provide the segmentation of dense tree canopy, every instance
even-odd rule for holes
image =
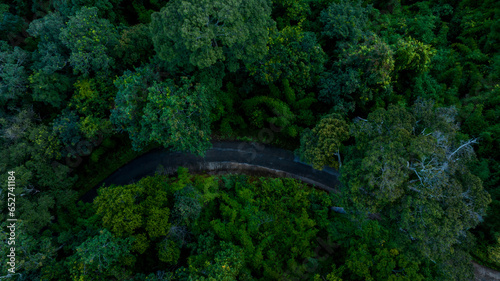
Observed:
[[[153,81],[154,75],[149,67],[138,69],[135,73],[128,71],[114,82],[119,90],[115,101],[116,105],[112,112],[111,119],[118,129],[129,133],[134,149],[139,149],[151,142],[155,142],[164,146],[172,146],[176,149],[201,154],[210,146],[209,140],[210,128],[210,111],[214,103],[209,99],[208,94],[202,85],[193,85],[191,81],[185,77],[182,78],[181,85],[177,85],[171,80],[160,82]]]
[[[287,27],[278,32],[276,30],[271,36],[271,40],[269,40],[269,52],[263,60],[258,61],[250,67],[251,74],[255,74],[258,80],[266,84],[275,82],[285,79],[300,87],[310,87],[317,80],[317,76],[323,71],[323,65],[326,59],[324,52],[317,42],[316,37],[313,33],[308,32],[304,32],[298,27]]]
[[[411,112],[396,106],[390,106],[388,110],[380,109],[370,114],[367,120],[360,120],[354,124],[353,132],[356,142],[342,171],[346,184],[346,194],[353,205],[362,210],[382,215],[394,229],[394,233],[403,236],[413,251],[433,260],[443,259],[450,253],[452,247],[467,238],[467,231],[477,225],[481,220],[491,199],[482,186],[481,180],[470,172],[466,163],[474,158],[472,146],[476,140],[461,140],[456,138],[456,126],[454,122],[456,111],[452,108],[433,109],[433,104],[419,101],[414,106]]]
[[[311,130],[308,129],[304,130],[301,136],[301,145],[298,151],[300,158],[304,161],[312,164],[314,168],[322,170],[324,166],[329,166],[337,168],[341,165],[341,158],[340,153],[342,142],[348,139],[349,135],[349,126],[340,116],[332,114],[323,117],[316,126],[316,127]]]
[[[394,68],[394,63],[393,52],[389,46],[377,36],[369,38],[361,44],[348,44],[346,49],[342,49],[339,60],[333,66],[331,72],[326,72],[320,83],[322,89],[319,94],[320,99],[325,102],[333,105],[334,109],[340,112],[345,112],[354,111],[358,107],[366,108],[369,102],[375,102],[381,105],[383,101],[391,92],[391,74]]]
[[[82,7],[75,15],[70,17],[65,28],[61,29],[60,38],[62,42],[71,52],[69,62],[72,66],[75,72],[87,75],[92,71],[106,70],[110,68],[114,62],[113,58],[108,55],[108,48],[110,49],[117,43],[118,35],[113,25],[107,20],[98,17],[98,8],[94,7],[90,8]]]
[[[159,12],[152,15],[151,29],[155,49],[161,59],[166,60],[173,67],[177,66],[187,68],[193,66],[201,69],[211,66],[219,61],[224,61],[230,71],[236,71],[239,67],[240,62],[246,64],[262,58],[267,52],[266,43],[272,21],[270,17],[270,0],[257,0],[245,1],[241,0],[195,1],[185,1],[175,0],[170,2]]]
[[[16,236],[16,274],[0,271],[0,279],[23,280],[331,280],[471,280],[471,260],[500,271],[500,53],[500,2],[492,0],[426,1],[338,0],[60,0],[44,1],[0,0],[0,181],[8,183],[9,171],[15,171],[15,189],[4,184],[0,192],[0,205],[11,208],[15,196]],[[159,148],[203,156],[214,140],[239,140],[263,143],[296,152],[296,160],[319,169],[337,168],[340,182],[336,196],[320,192],[293,180],[237,176],[191,175],[181,168],[177,177],[156,176],[119,186],[100,188],[95,203],[83,204],[79,198],[92,199],[89,190],[125,164],[148,150]],[[1,241],[8,239],[6,212],[1,214]],[[0,261],[6,265],[9,249],[2,246]]]

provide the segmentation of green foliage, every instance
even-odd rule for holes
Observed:
[[[410,71],[415,74],[418,74],[424,72],[429,68],[431,59],[436,52],[432,47],[410,37],[406,39],[399,39],[396,45],[395,60],[395,67],[394,71],[399,71],[403,70]]]
[[[7,182],[7,171],[16,170],[17,276],[2,274],[0,279],[33,280],[363,280],[471,280],[470,254],[480,263],[499,270],[500,176],[499,144],[500,100],[500,2],[494,0],[464,1],[231,0],[201,1],[189,0],[62,0],[44,1],[0,0],[0,73],[0,181]],[[301,135],[300,157],[317,168],[338,163],[343,177],[343,203],[322,193],[301,191],[302,185],[280,180],[268,180],[235,176],[192,176],[183,168],[174,179],[149,180],[129,186],[111,188],[99,205],[76,205],[77,194],[82,194],[126,162],[141,154],[132,150],[160,145],[201,155],[210,145],[211,128],[217,136],[255,142],[249,134],[266,127],[277,133],[272,144],[295,150]],[[77,159],[71,146],[83,139],[100,141],[106,139],[88,155]],[[347,214],[330,214],[327,206],[343,206]],[[0,249],[0,262],[5,264],[8,247]],[[5,205],[6,185],[0,195],[0,205]],[[346,119],[356,121],[348,133]],[[421,103],[422,97],[435,103]]]
[[[405,245],[420,256],[430,260],[443,261],[448,258],[450,251],[464,241],[467,230],[477,225],[491,200],[487,192],[483,189],[481,180],[472,174],[466,165],[474,155],[472,147],[474,140],[462,141],[457,138],[457,126],[453,123],[456,112],[453,108],[433,108],[433,103],[418,101],[410,111],[398,106],[390,106],[388,110],[380,109],[370,114],[366,121],[360,120],[354,125],[352,133],[357,142],[351,149],[349,158],[342,170],[342,179],[346,186],[344,197],[357,209],[382,215],[394,235],[401,237],[400,246]],[[457,254],[456,258],[464,257]]]
[[[110,78],[105,76],[106,77],[98,77],[90,79],[82,79],[77,81],[74,85],[75,91],[70,100],[69,106],[74,109],[80,114],[87,117],[92,116],[95,118],[109,117],[109,111],[112,107],[115,93],[114,87],[111,85],[112,81],[106,80]]]
[[[490,194],[493,201],[490,205],[483,223],[474,229],[473,232],[478,239],[479,245],[474,252],[474,255],[480,257],[481,261],[490,264],[495,264],[497,269],[500,268],[500,263],[490,253],[491,249],[495,249],[497,242],[497,234],[499,227],[500,194],[498,186],[500,179],[498,157],[499,159],[498,146],[498,138],[495,138],[500,127],[499,122],[500,115],[498,109],[498,86],[492,85],[493,86],[488,92],[476,97],[470,98],[465,101],[460,113],[463,131],[471,136],[480,137],[480,142],[477,150],[478,156],[482,157],[471,167],[472,172],[479,177],[484,183],[485,188]]]
[[[238,93],[236,88],[233,83],[229,82],[226,86],[226,90],[217,91],[217,102],[212,113],[211,118],[214,123],[220,120],[220,132],[225,135],[232,135],[234,127],[245,129],[247,126],[240,114],[237,114],[237,101]]]
[[[26,30],[31,36],[39,38],[40,42],[47,43],[56,43],[59,47],[62,41],[59,39],[61,31],[65,26],[64,18],[59,12],[55,11],[56,12],[50,12],[42,18],[36,19],[30,22],[29,28]]]
[[[106,136],[112,132],[111,122],[105,118],[100,118],[90,115],[80,119],[79,129],[80,131],[86,139],[94,139],[97,137]]]
[[[58,135],[63,144],[73,146],[77,144],[80,140],[81,136],[79,128],[78,119],[77,115],[71,111],[66,111],[61,114],[53,123],[53,128],[54,132]]]
[[[175,242],[171,240],[166,239],[159,243],[157,247],[158,252],[158,256],[161,261],[170,264],[176,264],[180,256],[180,250],[176,243]]]
[[[37,186],[41,186],[48,189],[65,189],[70,188],[77,178],[74,176],[68,175],[69,168],[65,166],[54,168],[51,161],[61,159],[62,156],[66,156],[61,154],[62,145],[54,131],[43,125],[40,125],[29,132],[28,142],[31,147],[27,151],[31,157],[25,163],[26,167],[37,174],[35,179],[34,177],[34,182]]]
[[[343,218],[338,218],[329,230],[332,238],[338,241],[339,251],[346,251],[340,268],[334,269],[332,273],[347,280],[425,280],[429,266],[420,262],[412,261],[410,256],[395,245],[391,238],[389,230],[381,225],[378,221],[350,221]]]
[[[66,27],[61,30],[60,38],[62,42],[71,52],[69,61],[73,68],[75,73],[80,73],[84,76],[88,75],[93,71],[107,70],[112,67],[114,61],[108,54],[115,44],[117,44],[118,34],[113,25],[107,20],[98,17],[98,8],[94,7],[90,8],[86,7],[82,7],[75,15],[70,17],[69,21],[66,23]]]
[[[270,17],[271,9],[269,1],[265,0],[257,0],[245,1],[241,0],[193,1],[195,0],[185,1],[174,0],[169,2],[160,12],[152,14],[151,29],[154,47],[160,58],[168,62],[171,68],[194,66],[201,69],[211,66],[220,61],[224,61],[228,69],[233,72],[239,69],[239,62],[247,64],[263,58],[267,51],[266,44],[268,36],[268,29],[272,22]]]
[[[113,277],[121,279],[128,275],[123,267],[123,263],[127,263],[127,259],[133,261],[133,257],[130,253],[132,239],[128,238],[123,239],[117,238],[107,230],[103,229],[95,236],[88,239],[76,248],[75,254],[69,259],[71,276],[73,280],[108,280]]]
[[[175,202],[173,210],[173,216],[183,223],[188,225],[192,222],[198,219],[202,209],[201,200],[201,195],[199,191],[195,189],[192,185],[186,185],[183,189],[176,191],[174,195],[175,197]]]
[[[22,30],[23,26],[25,25],[23,18],[17,15],[10,13],[8,5],[0,4],[0,38],[7,38],[12,39],[13,35]]]
[[[151,34],[148,26],[144,24],[140,24],[133,26],[129,27],[123,30],[114,51],[119,59],[118,62],[122,64],[126,67],[135,66],[139,66],[141,62],[143,63],[148,61],[148,60],[153,54],[153,47],[152,43]]]
[[[209,137],[210,133],[210,111],[213,105],[206,91],[203,86],[197,85],[193,86],[191,81],[186,79],[181,86],[175,86],[171,80],[169,83],[157,84],[150,88],[147,99],[147,103],[144,110],[143,122],[152,128],[149,130],[143,126],[141,134],[149,135],[149,141],[153,141],[165,146],[172,145],[176,150],[185,151],[189,151],[199,155],[204,155],[205,152],[211,145]],[[170,129],[168,133],[163,132],[165,127]]]
[[[192,80],[183,79],[181,85],[177,85],[171,80],[147,86],[153,79],[153,72],[148,68],[141,68],[135,73],[128,71],[114,82],[119,89],[115,101],[116,107],[112,110],[111,121],[118,126],[119,130],[128,132],[135,150],[139,149],[150,142],[154,142],[166,147],[171,145],[175,150],[188,151],[202,156],[211,145],[209,141],[210,129],[210,112],[213,106],[204,87],[200,85],[193,85]]]
[[[259,82],[266,84],[273,83],[282,80],[287,79],[299,87],[311,87],[319,75],[323,70],[323,66],[326,60],[326,56],[321,47],[317,42],[314,33],[302,31],[300,27],[293,27],[287,26],[279,32],[275,31],[271,34],[269,42],[269,52],[264,59],[258,61],[249,68],[251,75],[255,75]]]
[[[315,221],[329,220],[325,208],[313,206],[324,206],[332,203],[330,198],[318,191],[306,188],[296,180],[288,179],[261,179],[254,181],[242,176],[222,177],[224,191],[217,200],[206,207],[221,214],[216,219],[206,212],[202,212],[201,220],[208,219],[210,223],[199,224],[193,229],[193,233],[198,235],[198,242],[194,249],[195,254],[188,258],[192,271],[199,272],[203,269],[213,271],[219,266],[216,272],[227,270],[228,274],[234,278],[229,280],[249,279],[250,275],[255,278],[278,279],[283,277],[287,269],[292,270],[299,266],[299,260],[313,256],[313,249],[317,243],[313,240],[323,224],[318,225]],[[217,259],[225,247],[231,247],[232,251],[241,252],[241,257],[230,262],[226,260],[226,266],[221,269]],[[204,262],[214,258],[214,263]],[[216,204],[213,210],[211,204]],[[288,255],[278,255],[284,252]],[[219,247],[217,241],[221,241]],[[228,255],[227,250],[224,255]]]
[[[292,25],[294,23],[301,24],[306,21],[307,17],[311,12],[309,1],[305,0],[272,0],[273,6],[273,18],[275,19],[280,30],[287,27]]]
[[[430,1],[421,1],[423,2],[418,2],[407,8],[415,10],[414,14],[406,19],[406,36],[410,36],[417,39],[425,44],[431,43],[435,37],[434,30],[436,29],[436,25],[439,19],[432,11],[430,8]]]
[[[327,37],[340,41],[349,42],[355,44],[359,41],[372,35],[369,29],[369,15],[373,12],[373,8],[370,6],[363,7],[361,1],[348,1],[342,0],[337,3],[335,2],[329,5],[327,9],[321,12],[321,22],[325,25],[322,34]]]
[[[250,124],[258,128],[264,128],[269,124],[271,130],[284,134],[293,138],[297,137],[303,129],[303,126],[312,126],[316,120],[313,111],[313,104],[317,103],[314,93],[306,94],[302,88],[292,86],[288,79],[283,79],[281,87],[270,82],[269,87],[270,93],[266,96],[256,96],[243,101],[242,106],[246,114],[250,120]]]
[[[342,146],[342,142],[348,139],[349,135],[349,125],[338,115],[331,114],[323,117],[315,127],[311,130],[308,129],[304,130],[301,136],[301,146],[297,152],[301,160],[312,164],[314,168],[320,170],[327,165],[338,169],[341,162],[336,160],[337,157],[340,161],[340,151]]]
[[[16,273],[22,272],[27,275],[32,274],[36,276],[37,271],[44,267],[49,267],[53,264],[57,249],[50,236],[44,235],[39,235],[35,238],[33,235],[21,230],[25,227],[26,223],[20,220],[16,221],[16,238],[15,243],[16,253],[16,265],[15,267]],[[0,249],[1,256],[0,261],[4,264],[3,268],[7,269],[7,263],[9,260],[8,254],[10,254],[10,246],[6,245]],[[2,241],[8,241],[9,232],[5,231],[0,232],[0,237]],[[7,277],[16,278],[14,274],[9,275],[7,271],[2,273],[2,277]],[[3,229],[8,230],[8,223],[4,220],[1,225]]]
[[[320,90],[319,99],[329,104],[334,105],[334,110],[345,113],[351,112],[359,107],[366,109],[369,102],[375,102],[381,106],[384,100],[391,91],[391,75],[394,68],[393,50],[381,39],[375,36],[368,39],[360,44],[348,44],[348,49],[343,49],[339,61],[335,62],[331,71],[325,73],[320,82],[321,92]]]
[[[134,19],[134,23],[135,23],[137,19],[142,24],[149,24],[151,21],[151,14],[155,12],[160,10],[163,6],[164,7],[168,0],[132,0],[131,2],[133,9],[137,15]]]
[[[4,41],[0,41],[0,63],[2,67],[0,69],[0,104],[3,108],[0,112],[4,111],[8,108],[13,109],[13,105],[26,94],[28,79],[27,69],[25,67],[29,61],[29,56],[27,52],[17,47],[12,48]]]
[[[69,51],[60,39],[61,30],[65,27],[65,21],[63,16],[57,12],[51,12],[42,18],[34,20],[30,23],[29,27],[26,31],[32,36],[39,40],[37,51],[33,52],[34,68],[32,68],[46,74],[51,74],[62,69],[67,65],[69,57]]]
[[[52,6],[65,17],[69,17],[73,16],[78,13],[81,8],[86,7],[93,7],[97,8],[98,16],[109,19],[112,22],[122,20],[122,15],[115,13],[119,10],[122,0],[54,0],[50,2]]]
[[[34,101],[38,101],[59,108],[63,106],[64,102],[68,93],[71,88],[72,81],[68,76],[62,75],[58,73],[50,74],[49,75],[44,72],[40,71],[41,72],[36,72],[30,76],[28,79],[33,92],[32,95]]]
[[[196,280],[211,281],[219,280],[224,281],[236,281],[238,276],[241,275],[241,271],[244,266],[244,256],[242,248],[237,246],[230,242],[221,242],[220,249],[215,255],[213,262],[207,262],[207,266],[203,269],[204,275],[208,277],[206,278],[202,276],[197,276]]]
[[[30,234],[38,234],[44,227],[48,226],[53,222],[54,218],[51,214],[50,209],[53,209],[55,206],[55,202],[54,198],[50,195],[46,194],[42,194],[38,196],[34,196],[28,200],[27,198],[19,197],[18,200],[18,206],[17,210],[20,218],[22,218],[25,223],[24,231]]]
[[[3,126],[1,132],[3,136],[2,140],[3,148],[0,152],[2,157],[0,157],[0,166],[4,172],[8,169],[15,169],[20,172],[18,184],[22,191],[28,193],[43,190],[49,190],[66,189],[70,187],[77,178],[68,174],[69,167],[60,167],[54,168],[51,161],[61,159],[62,145],[54,131],[45,125],[40,125],[36,123],[35,114],[32,109],[23,109],[16,115],[2,120]]]
[[[123,186],[113,186],[99,190],[99,194],[94,201],[96,213],[102,215],[102,222],[105,227],[118,237],[134,237],[135,239],[131,249],[138,253],[142,253],[159,237],[164,236],[168,233],[170,226],[169,220],[170,214],[170,205],[164,176],[144,178],[134,184]]]
[[[500,264],[500,236],[498,233],[495,238],[496,238],[496,243],[488,247],[488,251],[489,259],[495,263],[496,264]]]
[[[262,128],[267,125],[267,122],[279,128],[285,133],[293,137],[297,136],[297,126],[293,124],[295,116],[286,103],[280,100],[265,96],[257,96],[252,98],[248,99],[243,102],[243,107],[247,115],[250,119],[251,124],[258,128]],[[266,106],[268,110],[265,110]],[[277,117],[273,117],[274,114]]]

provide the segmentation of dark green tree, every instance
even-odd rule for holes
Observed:
[[[54,107],[59,108],[64,105],[64,101],[68,95],[69,92],[72,87],[72,80],[67,76],[58,73],[48,74],[44,71],[40,71],[34,73],[28,77],[32,91],[32,96],[34,101],[43,102],[44,104],[51,105]]]
[[[130,271],[127,272],[127,265],[129,266],[133,263],[134,258],[130,253],[133,239],[129,238],[118,238],[106,229],[99,230],[99,234],[93,237],[89,238],[79,246],[75,248],[76,252],[73,256],[69,258],[68,263],[73,280],[109,280],[109,278],[116,278],[123,279],[130,275]]]
[[[64,111],[54,120],[53,125],[53,130],[58,136],[61,141],[64,145],[75,146],[81,139],[81,134],[79,128],[79,122],[78,124],[79,119],[75,112],[71,111]]]
[[[19,231],[24,229],[25,223],[19,219],[16,223],[17,230],[15,243],[16,253],[16,274],[10,274],[6,271],[2,272],[0,277],[4,278],[15,279],[21,274],[33,280],[40,278],[40,269],[50,266],[54,261],[56,257],[58,249],[50,237],[44,236],[35,236],[24,231]],[[10,247],[5,246],[0,249],[1,254],[0,261],[5,264],[4,268],[7,269],[7,263],[10,258],[6,256],[10,253]],[[9,232],[3,230],[0,234],[0,239],[3,241],[8,241],[8,237]],[[4,220],[1,225],[4,229],[8,230],[8,223]]]
[[[186,1],[175,0],[169,2],[160,12],[152,14],[151,31],[155,50],[161,59],[167,61],[172,68],[177,66],[188,68],[193,66],[202,69],[213,65],[221,60],[231,72],[236,71],[241,63],[247,64],[263,58],[267,51],[266,45],[269,33],[268,29],[272,26],[270,1],[264,0],[256,0],[248,1],[238,0],[196,1],[192,0]]]
[[[71,17],[77,14],[81,8],[86,7],[93,7],[97,8],[98,14],[99,17],[109,19],[111,22],[124,21],[120,5],[123,0],[52,0],[51,5],[55,10],[59,12],[65,17]]]
[[[323,66],[326,61],[326,55],[316,40],[314,33],[306,32],[302,31],[300,27],[286,27],[280,31],[274,30],[270,36],[269,45],[269,52],[264,59],[258,61],[249,68],[251,75],[255,75],[259,82],[266,84],[273,83],[286,79],[290,81],[294,85],[301,87],[311,87],[318,79],[320,74],[323,70]]]
[[[359,41],[373,35],[369,30],[370,19],[369,16],[374,10],[370,4],[364,8],[361,1],[352,1],[340,0],[342,1],[332,3],[327,9],[322,11],[320,20],[324,24],[324,28],[322,34],[327,37],[340,42],[349,42],[355,44]]]
[[[154,75],[148,68],[141,68],[135,73],[128,71],[115,82],[119,90],[115,101],[116,107],[112,110],[111,121],[121,130],[129,133],[134,149],[139,149],[152,141],[166,147],[171,145],[175,150],[188,151],[202,156],[211,145],[209,140],[210,132],[210,113],[214,103],[209,99],[208,94],[202,85],[193,85],[192,81],[184,78],[181,85],[177,85],[171,80],[160,83],[154,83],[150,86],[144,83],[151,80]]]
[[[482,186],[481,180],[470,172],[467,164],[474,155],[472,146],[477,140],[463,140],[457,139],[458,128],[454,121],[456,111],[452,108],[433,108],[433,102],[418,101],[410,111],[398,106],[390,106],[388,110],[380,109],[370,114],[367,120],[360,119],[354,126],[352,133],[356,140],[356,145],[350,148],[349,159],[342,168],[342,180],[345,184],[344,196],[355,209],[380,214],[393,233],[400,238],[400,247],[404,246],[424,260],[438,262],[448,274],[454,270],[445,268],[453,265],[447,261],[455,248],[457,255],[452,258],[467,261],[468,255],[460,250],[460,243],[467,241],[468,230],[476,226],[481,220],[491,199]]]
[[[288,26],[291,26],[295,24],[299,25],[303,23],[307,20],[307,17],[311,12],[309,1],[305,0],[273,0],[273,19],[275,19],[280,30]]]
[[[52,74],[57,71],[62,70],[68,63],[70,52],[60,39],[61,30],[65,27],[65,18],[58,12],[50,12],[42,18],[34,20],[31,22],[27,31],[30,35],[38,39],[39,41],[37,48],[33,53],[33,69],[39,72],[43,72],[46,74]]]
[[[334,110],[345,113],[350,112],[360,107],[366,110],[375,103],[381,106],[391,91],[391,75],[394,68],[394,63],[393,52],[389,45],[376,35],[359,44],[354,44],[350,43],[347,48],[343,50],[338,61],[334,63],[331,71],[325,73],[320,82],[321,90],[319,94],[319,99],[324,102],[334,105]]]
[[[6,38],[9,40],[13,40],[15,35],[22,30],[25,25],[25,23],[22,17],[18,15],[9,12],[9,5],[5,4],[0,4],[0,38]]]
[[[0,41],[0,105],[3,107],[1,111],[5,111],[7,107],[13,109],[19,99],[26,96],[28,81],[28,71],[27,67],[30,60],[28,53],[17,46],[13,48],[4,41]]]
[[[134,66],[138,67],[142,63],[146,62],[153,56],[154,50],[152,43],[151,32],[148,25],[143,24],[139,24],[127,28],[121,31],[121,36],[118,41],[118,43],[115,47],[115,53],[118,58],[118,63],[122,64],[126,67]]]
[[[61,30],[60,38],[63,43],[71,52],[69,61],[73,68],[75,73],[80,73],[85,76],[97,71],[110,69],[114,62],[109,53],[117,43],[118,38],[118,34],[114,26],[106,19],[98,18],[98,8],[94,7],[82,7],[75,15],[70,17],[68,22],[66,23],[66,27]]]

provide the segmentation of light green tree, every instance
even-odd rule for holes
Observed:
[[[301,136],[301,145],[297,152],[301,160],[312,164],[315,169],[323,169],[323,167],[327,165],[337,168],[341,165],[341,160],[340,151],[342,147],[342,142],[349,138],[349,127],[346,121],[341,116],[334,114],[330,114],[323,117],[319,122],[312,130],[308,129],[304,130]]]
[[[171,225],[169,221],[170,213],[168,194],[164,176],[142,178],[139,182],[133,184],[122,186],[113,186],[102,189],[100,189],[99,194],[94,201],[97,214],[102,215],[102,220],[103,226],[109,230],[119,238],[134,237],[134,242],[131,249],[140,254],[144,253],[151,245],[157,243],[161,237],[166,237],[169,232]]]

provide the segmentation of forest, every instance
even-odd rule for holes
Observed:
[[[0,280],[157,280],[301,280],[322,281],[363,280],[473,280],[472,261],[500,271],[500,1],[487,0],[0,0],[0,205],[2,209],[0,216]],[[295,179],[234,174],[222,175],[195,174],[180,166],[175,177],[160,172],[130,184],[101,187],[92,203],[83,203],[80,198],[123,165],[146,152],[161,148],[204,156],[214,140],[239,140],[264,143],[295,152],[299,159],[319,170],[328,165],[341,173],[338,194],[324,192]],[[330,211],[331,206],[343,207],[345,214]],[[265,130],[275,132],[272,138],[262,136]]]

